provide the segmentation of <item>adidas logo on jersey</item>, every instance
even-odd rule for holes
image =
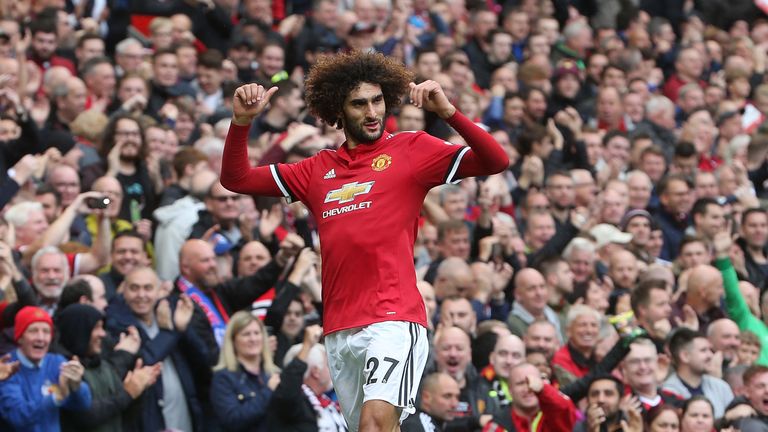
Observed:
[[[326,179],[331,179],[336,178],[335,169],[332,168],[332,169],[327,172],[324,176],[323,178]]]

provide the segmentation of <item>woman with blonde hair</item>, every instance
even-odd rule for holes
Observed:
[[[279,370],[274,364],[268,342],[268,335],[262,322],[247,311],[239,311],[232,316],[227,326],[218,364],[214,368],[214,373],[210,395],[211,401],[218,423],[224,430],[233,431],[247,430],[251,431],[266,431],[265,414],[273,391],[280,382]]]

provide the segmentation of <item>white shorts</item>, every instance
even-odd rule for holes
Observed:
[[[384,400],[399,409],[401,422],[410,414],[415,413],[415,402],[421,378],[427,361],[429,350],[426,329],[418,324],[401,321],[388,321],[331,333],[325,337],[325,344],[328,355],[329,369],[340,405],[350,431],[354,432],[358,430],[362,405],[369,400]]]

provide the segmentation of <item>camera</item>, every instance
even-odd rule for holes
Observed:
[[[95,209],[106,209],[111,201],[108,197],[89,197],[91,198],[86,198],[85,203],[88,208]]]

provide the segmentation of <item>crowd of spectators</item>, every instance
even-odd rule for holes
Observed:
[[[415,81],[436,80],[459,110],[489,131],[507,152],[511,163],[505,173],[434,188],[424,203],[413,257],[428,316],[431,352],[415,413],[402,424],[402,431],[768,431],[768,78],[768,16],[751,0],[330,0],[17,0],[0,2],[0,354],[0,430],[6,431],[347,431],[335,398],[322,342],[321,244],[313,217],[302,204],[232,193],[218,181],[234,88],[249,82],[278,87],[268,110],[250,127],[249,157],[253,165],[296,162],[343,143],[342,131],[307,114],[303,97],[304,77],[318,57],[348,50],[377,51],[399,59],[412,70]],[[438,117],[405,102],[386,119],[389,133],[422,130],[459,145],[462,138]]]

